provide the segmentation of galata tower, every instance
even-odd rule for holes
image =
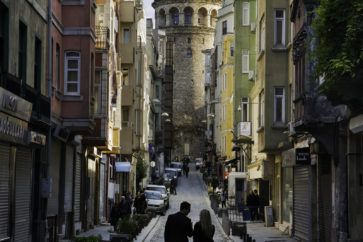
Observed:
[[[166,73],[165,80],[167,84],[170,79],[170,86],[164,86],[164,95],[171,100],[169,111],[172,133],[172,147],[170,158],[189,156],[192,158],[201,157],[205,147],[204,131],[206,127],[204,111],[205,101],[204,95],[205,85],[205,54],[201,51],[213,48],[215,27],[216,25],[217,11],[222,7],[222,0],[155,0],[152,5],[155,10],[156,27],[157,31],[165,31],[166,41],[166,64],[165,71]]]

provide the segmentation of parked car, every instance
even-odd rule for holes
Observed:
[[[195,162],[196,169],[199,169],[203,164],[203,158],[197,158],[196,157]]]
[[[160,213],[161,215],[165,215],[166,211],[166,206],[165,201],[162,197],[162,196],[161,192],[157,191],[147,190],[145,190],[145,193],[147,205],[146,211],[147,213],[150,212]]]
[[[166,206],[167,210],[169,207],[169,199],[170,195],[165,186],[163,185],[159,185],[149,184],[148,186],[147,184],[146,190],[158,191],[161,192],[162,196],[163,200],[164,199]]]
[[[181,176],[182,172],[183,164],[182,162],[171,162],[170,165],[171,168],[174,168],[178,170],[178,176]]]
[[[178,175],[178,170],[175,168],[165,168],[164,173],[164,177],[165,181],[171,182],[169,181],[171,180],[169,176],[169,175],[173,176],[177,183]],[[167,177],[169,177],[168,179],[167,181]]]

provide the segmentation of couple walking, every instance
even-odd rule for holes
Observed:
[[[201,210],[200,215],[200,219],[195,225],[193,230],[191,219],[187,217],[190,211],[191,204],[185,201],[180,204],[180,211],[174,214],[168,216],[164,232],[165,242],[187,242],[189,237],[193,236],[193,242],[213,242],[213,238],[215,230],[214,226],[211,222],[211,217],[209,211],[205,209]]]

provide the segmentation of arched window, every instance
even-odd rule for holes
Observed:
[[[179,23],[179,13],[178,12],[174,12],[173,15],[173,23],[174,25],[178,25]]]
[[[193,50],[189,49],[187,51],[187,58],[191,58],[192,56],[192,51]]]
[[[166,25],[166,15],[164,9],[161,9],[159,12],[158,16],[159,20],[159,27],[165,27]]]
[[[193,24],[192,23],[192,21],[193,9],[191,7],[186,7],[184,10],[184,24],[189,25]]]

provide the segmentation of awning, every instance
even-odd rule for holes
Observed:
[[[240,151],[241,147],[240,149],[240,146],[236,146],[236,145],[232,147],[232,151]]]
[[[239,136],[239,137],[232,140],[233,143],[238,144],[254,144],[254,142],[251,137],[247,136],[244,136],[243,135]]]
[[[130,172],[130,162],[115,162],[116,172]]]

